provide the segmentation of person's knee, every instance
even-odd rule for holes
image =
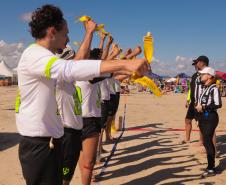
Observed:
[[[93,170],[93,168],[95,164],[95,160],[87,160],[89,161],[84,161],[83,168],[87,169],[88,170]]]
[[[192,124],[192,120],[191,119],[187,119],[186,117],[185,122],[186,125],[191,125]]]
[[[63,180],[63,185],[69,185],[70,183],[70,181],[67,181]]]

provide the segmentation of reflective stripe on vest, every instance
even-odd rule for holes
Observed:
[[[50,79],[51,77],[51,68],[54,63],[55,62],[59,59],[56,57],[52,57],[47,64],[45,68],[45,75],[47,79]]]
[[[77,86],[75,86],[75,91],[73,95],[74,103],[74,111],[75,115],[81,115],[82,113],[82,105],[81,107],[82,99],[81,88]]]
[[[191,89],[189,88],[187,97],[187,101],[190,102],[191,100]]]
[[[21,102],[21,100],[20,91],[18,90],[15,104],[15,112],[18,113],[19,113],[19,109]]]
[[[97,84],[98,87],[96,88],[98,88],[97,93],[97,97],[96,104],[97,108],[101,108],[101,93],[100,86],[101,85]]]

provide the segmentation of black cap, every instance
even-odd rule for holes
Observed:
[[[194,65],[198,63],[200,61],[204,62],[206,65],[207,67],[209,64],[209,60],[207,56],[199,56],[197,59],[193,60],[192,66],[193,65]]]

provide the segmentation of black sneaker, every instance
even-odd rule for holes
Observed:
[[[203,178],[214,176],[216,175],[216,173],[214,169],[212,170],[207,170],[200,176]]]

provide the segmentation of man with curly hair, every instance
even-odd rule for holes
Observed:
[[[18,85],[19,91],[16,103],[16,122],[18,130],[22,138],[19,147],[19,158],[22,168],[23,175],[28,185],[38,185],[42,184],[55,185],[62,185],[62,152],[61,145],[64,132],[63,125],[60,119],[55,96],[56,80],[68,82],[79,81],[86,81],[94,78],[106,73],[112,73],[116,72],[121,75],[131,75],[134,71],[140,76],[149,69],[146,59],[139,59],[127,62],[120,60],[118,62],[112,61],[88,60],[78,61],[87,58],[87,50],[90,46],[91,40],[96,27],[96,23],[92,21],[88,21],[85,26],[86,32],[83,44],[80,48],[80,54],[73,59],[67,61],[63,59],[59,59],[55,54],[60,50],[64,49],[69,40],[68,35],[67,21],[63,18],[63,14],[59,8],[51,5],[45,5],[33,12],[31,21],[29,24],[31,31],[31,35],[35,38],[35,43],[25,49],[20,59],[18,67]]]

